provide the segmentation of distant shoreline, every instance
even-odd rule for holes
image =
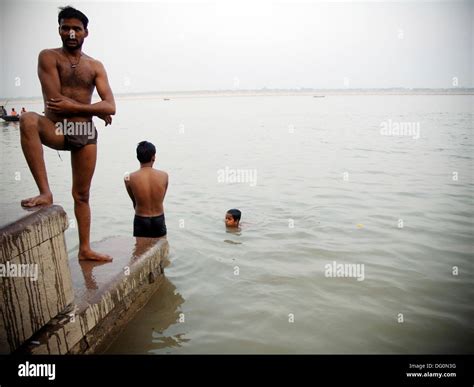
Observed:
[[[436,89],[398,89],[326,89],[282,90],[241,90],[191,91],[170,91],[154,92],[132,93],[116,93],[114,97],[118,100],[143,99],[191,98],[196,97],[234,97],[257,96],[311,96],[316,98],[320,98],[328,96],[375,95],[474,95],[474,88]],[[18,102],[41,103],[43,98],[39,95],[34,97],[17,97],[13,98],[5,97],[0,97],[0,103],[10,102]]]

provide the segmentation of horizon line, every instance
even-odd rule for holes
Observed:
[[[115,96],[142,95],[155,95],[178,94],[193,94],[232,93],[238,94],[236,93],[260,92],[294,92],[301,93],[324,92],[343,92],[366,91],[397,91],[414,92],[421,91],[456,92],[466,92],[469,94],[474,93],[474,87],[462,87],[440,88],[418,87],[413,88],[407,87],[395,87],[373,88],[352,88],[348,87],[340,88],[306,88],[271,88],[249,89],[208,89],[188,90],[138,91],[122,92],[114,93]],[[38,99],[42,99],[43,95],[37,95],[35,96],[0,96],[0,100],[5,100]],[[93,95],[98,95],[95,90]]]

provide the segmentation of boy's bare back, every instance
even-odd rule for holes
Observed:
[[[168,186],[168,175],[166,172],[155,169],[151,167],[144,167],[130,174],[129,179],[125,181],[128,192],[133,194],[135,211],[136,215],[149,217],[162,215],[164,213],[163,202]]]

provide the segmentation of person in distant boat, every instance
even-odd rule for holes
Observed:
[[[153,168],[156,158],[156,149],[154,145],[147,141],[143,141],[138,144],[136,151],[137,158],[140,163],[140,169],[132,173],[125,176],[124,180],[126,189],[132,201],[135,211],[135,215],[133,225],[133,236],[138,237],[159,238],[167,235],[167,231],[164,212],[163,203],[168,187],[168,175],[166,172]]]
[[[8,114],[6,110],[2,104],[0,107],[0,115],[3,116],[7,116]]]
[[[10,113],[11,116],[17,116],[18,114],[14,108],[13,107]]]
[[[226,227],[231,228],[238,228],[240,223],[241,217],[241,211],[237,209],[231,209],[226,212],[225,219],[225,221]]]
[[[72,193],[79,234],[78,260],[111,261],[111,257],[92,250],[90,244],[91,213],[89,203],[89,194],[97,157],[97,131],[92,119],[95,115],[105,121],[106,125],[111,124],[116,108],[113,94],[109,84],[105,68],[102,63],[82,52],[82,46],[88,34],[88,18],[80,10],[67,6],[60,9],[58,16],[58,32],[62,42],[62,47],[42,50],[38,58],[38,75],[41,85],[44,103],[45,116],[32,112],[27,112],[21,115],[20,124],[21,146],[28,165],[38,187],[39,195],[22,201],[23,207],[46,206],[53,204],[53,195],[50,189],[43,154],[43,145],[56,150],[71,151],[72,185]],[[96,88],[101,100],[92,104],[92,95]]]
[[[26,113],[27,112],[25,108],[23,106],[20,113],[21,114]]]

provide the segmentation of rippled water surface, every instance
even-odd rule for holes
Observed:
[[[402,353],[471,352],[474,340],[473,205],[473,96],[360,96],[303,96],[176,98],[166,101],[161,98],[120,99],[113,127],[100,127],[98,163],[92,187],[93,240],[131,233],[133,210],[122,183],[124,173],[136,169],[135,144],[146,138],[158,146],[158,167],[169,172],[170,184],[165,206],[171,251],[165,279],[159,290],[110,347],[109,353]],[[1,125],[1,208],[35,193],[35,185],[21,152],[17,123]],[[68,152],[44,151],[55,199],[72,217],[71,178]],[[335,263],[364,265],[364,279],[326,277],[325,265]],[[420,136],[381,136],[381,126],[389,122],[419,125]],[[218,182],[218,174],[226,168],[256,172],[256,180],[240,183]],[[227,233],[222,222],[226,210],[235,206],[243,211],[242,228],[239,233]],[[78,249],[77,230],[70,228],[65,235],[72,258]],[[26,109],[42,111],[41,105],[29,104]]]

